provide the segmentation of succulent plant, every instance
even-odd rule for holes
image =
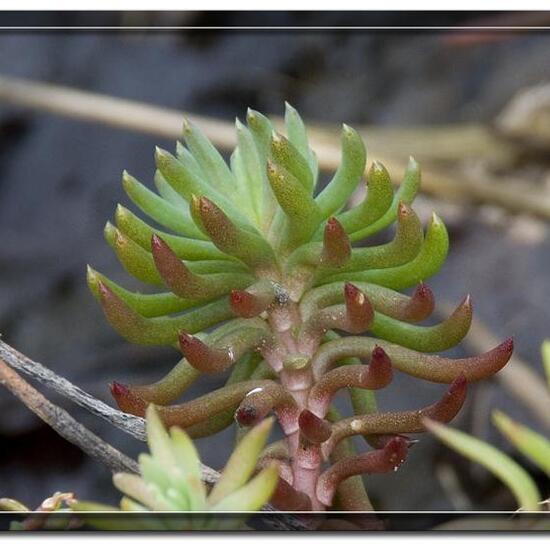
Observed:
[[[115,225],[108,223],[104,235],[126,270],[140,281],[166,289],[148,295],[128,290],[89,267],[88,282],[112,327],[131,343],[180,347],[183,357],[163,379],[146,385],[111,384],[112,393],[122,411],[143,416],[149,403],[154,403],[165,425],[183,427],[191,437],[209,437],[236,421],[246,428],[275,413],[285,438],[270,445],[263,459],[280,463],[280,480],[272,502],[281,509],[321,509],[363,510],[371,507],[359,474],[391,472],[405,459],[411,442],[405,434],[424,432],[423,417],[449,423],[465,401],[467,383],[491,376],[506,364],[514,348],[511,339],[479,356],[456,360],[432,354],[458,345],[469,329],[473,307],[468,296],[447,320],[430,326],[418,325],[434,311],[434,295],[423,282],[439,270],[448,252],[448,236],[444,223],[433,213],[425,231],[411,204],[420,186],[420,166],[411,158],[399,188],[394,192],[389,174],[382,164],[374,161],[366,176],[367,195],[357,206],[345,209],[350,197],[362,183],[366,167],[366,149],[359,133],[343,124],[341,136],[341,164],[326,186],[319,185],[317,158],[309,146],[306,128],[297,111],[287,104],[285,116],[286,137],[276,131],[268,117],[249,109],[246,125],[236,120],[237,145],[228,164],[201,131],[186,120],[175,154],[156,148],[156,194],[125,172],[122,185],[130,198],[163,231],[145,222],[123,206],[116,206]],[[439,402],[414,411],[377,412],[375,391],[390,384],[394,368],[424,380],[449,385]],[[173,404],[200,376],[231,371],[224,386],[206,395],[180,404]],[[355,415],[343,419],[331,402],[339,391],[349,392]],[[353,246],[396,222],[394,238],[381,245]],[[357,456],[349,439],[362,435],[374,449]],[[410,296],[399,291],[415,286]]]
[[[65,530],[78,527],[80,523],[77,518],[72,517],[71,513],[71,505],[75,503],[76,499],[74,493],[70,492],[63,493],[58,491],[49,497],[43,500],[39,506],[34,510],[29,509],[27,506],[19,501],[9,498],[0,498],[0,512],[7,512],[20,515],[24,518],[20,521],[16,520],[11,521],[9,527],[11,531],[61,530]]]
[[[154,408],[151,404],[147,411],[147,439],[151,454],[143,454],[139,456],[140,474],[118,473],[113,476],[113,483],[124,495],[120,503],[120,509],[92,502],[77,501],[71,504],[71,509],[78,512],[95,511],[109,512],[104,516],[83,516],[88,523],[102,530],[212,530],[241,528],[246,518],[242,513],[257,511],[268,501],[276,487],[278,479],[278,468],[276,464],[270,464],[250,479],[256,468],[259,455],[264,447],[272,426],[272,419],[266,419],[256,426],[242,438],[229,459],[217,483],[209,490],[201,479],[200,458],[189,436],[178,427],[173,427],[167,432]],[[119,518],[111,513],[116,511],[137,512],[214,512],[218,514],[150,515],[141,514],[135,517]],[[241,512],[233,517],[219,517],[223,512]]]
[[[11,522],[10,530],[61,530],[80,527],[84,523],[101,530],[214,530],[241,529],[247,517],[245,513],[257,511],[268,502],[278,483],[278,464],[268,464],[250,479],[257,470],[258,460],[274,423],[271,418],[265,419],[242,437],[229,459],[218,480],[210,489],[202,482],[200,457],[192,441],[184,431],[177,427],[166,430],[152,404],[146,411],[147,441],[151,454],[142,453],[139,457],[140,475],[123,472],[114,474],[113,483],[123,494],[119,508],[95,502],[78,500],[73,493],[57,493],[45,500],[35,512],[48,512],[37,515],[17,500],[0,497],[0,510],[28,515],[24,520]],[[118,516],[115,512],[144,512],[139,514]],[[163,512],[167,513],[150,515],[146,512]],[[88,512],[105,512],[105,514],[85,514]],[[173,512],[193,512],[189,514],[173,514]],[[83,512],[76,516],[70,512]]]

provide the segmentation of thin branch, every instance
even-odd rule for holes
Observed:
[[[0,384],[4,385],[13,395],[20,399],[23,403],[61,436],[78,447],[88,455],[105,465],[113,472],[127,471],[137,473],[139,468],[137,463],[104,441],[77,421],[63,409],[52,403],[29,384],[3,361],[0,360]]]
[[[190,114],[141,102],[32,81],[0,76],[0,101],[78,119],[172,139],[180,138],[183,116],[190,116],[215,145],[229,151],[237,144],[233,125],[213,118]],[[410,129],[369,127],[359,129],[369,145],[369,155],[385,164],[397,180],[404,171],[409,153],[416,152],[420,161],[454,161],[473,156],[499,160],[505,164],[522,152],[521,146],[495,135],[490,129],[480,125],[428,127]],[[518,189],[515,185],[503,183],[501,178],[473,178],[459,169],[454,173],[431,166],[423,166],[423,191],[446,200],[470,200],[475,202],[495,204],[513,212],[524,212],[550,220],[550,198],[531,187]],[[335,171],[340,162],[339,134],[332,129],[312,125],[308,127],[312,148],[316,150],[321,170]],[[273,117],[276,126],[280,128],[282,124],[281,118]]]
[[[145,420],[141,418],[119,411],[92,396],[75,385],[68,380],[29,358],[0,339],[0,358],[13,368],[36,380],[63,396],[103,419],[137,439],[145,441]]]
[[[63,437],[78,446],[88,454],[106,464],[114,471],[139,471],[136,463],[103,441],[76,421],[65,411],[50,402],[27,383],[9,367],[4,363],[8,363],[11,367],[42,383],[46,386],[98,416],[137,439],[145,440],[145,423],[144,419],[118,411],[85,392],[66,379],[56,374],[46,367],[32,360],[0,339],[0,382]],[[306,530],[310,528],[289,513],[279,517],[275,515],[263,517],[261,521],[272,529],[285,531],[290,530]],[[210,484],[216,483],[220,476],[217,471],[201,463],[202,480]],[[278,512],[270,505],[265,505],[261,511]]]
[[[144,419],[117,410],[97,399],[73,384],[68,380],[52,371],[46,367],[32,360],[0,339],[0,359],[6,362],[13,368],[36,380],[97,416],[102,418],[114,426],[135,438],[144,441],[146,439]],[[209,483],[215,483],[218,479],[220,474],[206,465],[202,465],[203,480]]]
[[[187,114],[179,111],[149,104],[90,92],[82,91],[73,88],[2,76],[0,78],[0,100],[12,104],[31,108],[94,123],[98,123],[165,138],[174,139],[181,137],[183,120]],[[220,122],[212,118],[198,116],[193,114],[193,120],[220,148],[227,149],[234,147],[236,143],[235,133],[233,124]]]

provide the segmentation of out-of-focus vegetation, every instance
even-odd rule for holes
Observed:
[[[550,509],[548,495],[541,496],[536,484],[527,471],[505,453],[490,444],[465,433],[430,420],[426,420],[425,424],[432,433],[447,445],[469,459],[485,467],[504,483],[514,495],[521,510],[526,511],[537,511],[543,509]],[[541,469],[550,481],[550,440],[526,426],[513,420],[502,411],[494,410],[492,416],[493,422],[498,429],[513,446],[537,467]],[[542,355],[544,367],[547,374],[548,387],[550,392],[550,340],[546,340],[542,346]]]

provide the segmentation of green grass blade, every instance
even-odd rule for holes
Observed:
[[[543,362],[543,367],[544,367],[548,384],[549,390],[550,392],[550,339],[548,339],[543,342],[541,350]]]
[[[434,435],[448,446],[469,459],[485,467],[506,485],[514,495],[520,508],[526,511],[534,511],[539,510],[540,494],[533,480],[525,470],[505,454],[491,445],[465,433],[430,420],[425,418],[424,422],[426,426]]]
[[[514,446],[523,454],[530,459],[537,465],[550,477],[550,441],[546,438],[527,427],[522,424],[516,422],[500,411],[496,410],[492,415],[494,423],[497,427]]]

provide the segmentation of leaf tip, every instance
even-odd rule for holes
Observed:
[[[257,421],[258,412],[255,406],[249,405],[245,405],[243,406],[239,406],[235,413],[235,418],[238,424],[242,426],[249,426],[255,423],[256,419]]]

